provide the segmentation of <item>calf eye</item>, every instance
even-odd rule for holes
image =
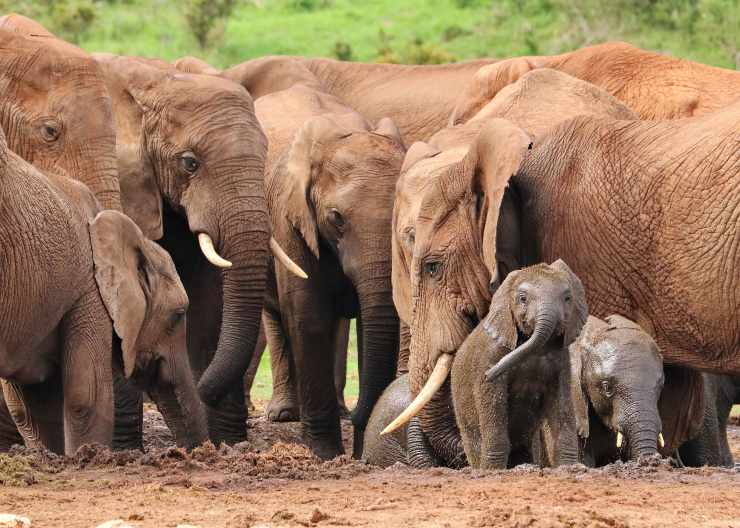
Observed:
[[[572,294],[569,292],[564,295],[564,301],[565,303],[569,303],[572,302]]]
[[[521,291],[523,292],[518,292],[517,299],[518,302],[523,305],[526,305],[528,298],[526,292]]]
[[[601,391],[605,397],[610,398],[612,397],[613,393],[613,389],[611,385],[608,380],[605,380],[601,381]]]
[[[331,209],[328,214],[328,218],[330,223],[332,223],[335,227],[339,228],[344,226],[345,221],[341,213],[336,209]]]
[[[441,273],[442,267],[442,263],[438,261],[431,261],[424,264],[424,272],[428,277],[433,278],[438,278]]]

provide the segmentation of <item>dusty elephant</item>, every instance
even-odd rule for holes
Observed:
[[[267,141],[256,119],[251,97],[241,86],[212,76],[181,74],[160,61],[97,54],[112,99],[117,133],[118,167],[123,208],[150,239],[157,240],[172,257],[190,299],[188,318],[199,323],[187,325],[188,352],[201,398],[207,405],[209,435],[214,442],[238,442],[246,437],[246,417],[242,381],[257,339],[265,286],[270,239],[263,180]],[[121,447],[136,447],[141,441],[140,423],[141,405],[134,394],[123,411],[128,427],[116,432]]]
[[[475,468],[505,469],[528,461],[550,466],[576,463],[578,459],[578,441],[571,397],[569,346],[578,336],[588,316],[585,295],[581,282],[563,261],[559,260],[550,265],[540,264],[511,272],[493,295],[489,312],[460,347],[451,370],[451,385],[454,411],[468,463]],[[544,439],[536,455],[532,439],[539,436]]]
[[[592,46],[555,56],[529,56],[512,58],[482,67],[473,77],[460,98],[450,119],[451,124],[465,123],[474,116],[505,87],[515,82],[529,72],[543,68],[554,69],[598,86],[619,99],[637,113],[641,119],[672,119],[703,115],[727,106],[735,101],[740,93],[740,72],[710,66],[644,50],[623,42],[611,42]]]
[[[360,456],[364,429],[374,403],[394,376],[398,346],[398,319],[392,300],[390,277],[391,250],[389,229],[396,178],[405,150],[397,130],[390,120],[382,120],[375,128],[337,99],[305,86],[296,86],[258,99],[256,103],[257,114],[269,138],[269,152],[266,175],[266,187],[274,237],[308,276],[307,280],[296,277],[282,267],[275,267],[275,281],[268,291],[265,313],[265,327],[270,348],[293,360],[297,379],[298,397],[306,441],[318,455],[329,459],[343,452],[340,435],[338,409],[333,380],[333,360],[337,334],[348,318],[357,317],[361,379],[359,399],[352,416],[355,432],[355,455]]]
[[[386,117],[393,119],[406,142],[424,140],[445,126],[454,108],[461,89],[469,83],[476,72],[483,66],[497,61],[493,59],[484,59],[444,65],[420,65],[376,64],[337,61],[332,59],[279,56],[269,56],[248,61],[220,71],[194,57],[183,57],[174,64],[183,71],[221,75],[243,85],[256,98],[300,84],[334,96],[372,122],[377,122]]]
[[[740,152],[735,147],[740,129],[740,104],[731,105],[721,112],[691,119],[658,122],[624,121],[578,116],[549,130],[528,150],[531,140],[516,124],[498,119],[487,120],[468,151],[430,185],[419,207],[410,271],[414,303],[410,363],[412,393],[418,394],[441,356],[455,351],[485,308],[480,305],[488,296],[488,284],[496,285],[508,261],[524,265],[562,256],[585,284],[589,309],[598,316],[616,312],[634,320],[654,337],[668,364],[660,405],[666,444],[663,453],[670,453],[700,426],[703,406],[701,378],[692,368],[731,373],[740,372],[740,358],[737,354],[737,309],[723,292],[737,290],[736,257],[706,250],[731,244],[737,230],[730,227],[740,196],[732,176],[740,165]],[[420,415],[424,431],[443,430],[429,440],[448,460],[460,452],[456,428],[448,413],[439,412],[449,397],[443,386]],[[683,248],[695,248],[694,259],[688,259]],[[511,226],[501,232],[495,228],[501,223]],[[413,146],[406,158],[421,149]],[[522,98],[519,104],[537,104]],[[668,200],[669,196],[681,196],[683,200]],[[464,261],[466,273],[457,272]],[[426,154],[426,167],[434,163]]]
[[[494,142],[479,137],[483,127],[496,118],[507,117],[522,121],[528,133],[536,138],[561,121],[580,114],[591,113],[597,116],[627,119],[636,117],[631,111],[611,96],[589,84],[552,70],[541,70],[530,73],[491,102],[486,117],[439,131],[428,143],[417,142],[408,150],[397,187],[393,220],[393,295],[400,319],[411,328],[409,371],[412,394],[417,396],[441,354],[454,353],[489,310],[491,294],[508,273],[526,264],[520,257],[520,226],[518,221],[516,196],[504,191],[507,180],[528,153],[531,142],[529,135],[499,119],[500,128],[491,127],[490,137],[510,146],[506,151],[493,150]],[[436,456],[446,465],[458,466],[465,463],[464,451],[452,408],[449,381],[443,383],[419,415],[420,422]],[[440,260],[444,261],[440,280],[430,276],[433,269]],[[427,251],[436,257],[426,262],[418,260]],[[496,204],[495,213],[489,209]]]
[[[3,206],[2,237],[10,250],[3,274],[3,308],[0,371],[6,403],[27,444],[41,444],[50,449],[71,454],[83,443],[111,444],[114,418],[111,362],[119,359],[128,375],[157,381],[155,397],[180,441],[187,430],[198,443],[204,440],[205,424],[184,351],[184,321],[182,316],[187,299],[167,255],[144,237],[130,219],[117,211],[103,211],[87,186],[60,176],[43,174],[8,150],[3,137],[1,142]],[[112,354],[111,321],[120,339],[120,357]],[[145,317],[145,304],[154,311]]]
[[[572,395],[579,436],[583,443],[582,455],[584,464],[597,467],[622,459],[635,459],[639,456],[650,456],[658,453],[658,445],[663,444],[662,425],[658,405],[664,382],[663,361],[655,341],[639,326],[624,317],[612,315],[603,320],[591,316],[577,341],[570,346]]]

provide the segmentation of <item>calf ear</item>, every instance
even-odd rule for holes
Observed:
[[[412,166],[421,160],[435,156],[439,154],[440,150],[432,146],[428,143],[419,141],[412,144],[410,148],[407,151],[400,172],[402,174],[409,170]]]
[[[395,123],[390,117],[385,117],[379,120],[374,133],[388,138],[394,140],[398,143],[405,148],[401,134],[398,128]]]
[[[145,240],[141,231],[130,218],[116,211],[107,210],[98,214],[89,226],[96,281],[104,304],[113,322],[115,331],[122,341],[122,351],[125,377],[130,377],[137,362],[137,341],[142,330],[149,300],[155,287],[156,273],[153,272],[153,266],[143,251],[142,244]]]
[[[588,400],[588,395],[584,387],[583,366],[592,343],[587,331],[588,325],[582,335],[574,342],[569,346],[569,350],[571,374],[571,398],[574,410],[578,435],[584,439],[588,438],[590,433],[589,426]]]
[[[569,279],[574,308],[573,313],[564,337],[566,346],[577,340],[588,317],[588,308],[586,299],[585,290],[581,281],[572,271],[562,259],[559,259],[551,265],[552,267],[567,274]]]
[[[497,341],[497,345],[511,350],[515,350],[517,343],[517,328],[513,313],[513,309],[511,302],[514,296],[513,290],[516,278],[519,274],[521,270],[517,270],[510,273],[496,291],[492,298],[489,311],[483,322],[485,330],[491,338]]]

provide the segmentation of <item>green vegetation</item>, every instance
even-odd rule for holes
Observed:
[[[369,0],[365,2],[343,0],[0,0],[0,10],[21,12],[41,21],[52,31],[78,43],[87,50],[160,57],[169,60],[190,54],[200,56],[219,68],[266,54],[293,54],[336,57],[345,60],[431,63],[487,56],[506,57],[515,55],[557,53],[605,40],[621,39],[648,48],[711,64],[732,68],[740,66],[740,0],[404,0]]]

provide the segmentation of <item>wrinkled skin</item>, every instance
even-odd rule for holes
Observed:
[[[476,73],[460,98],[450,119],[451,124],[465,123],[475,115],[505,87],[515,82],[528,72],[543,68],[554,69],[596,85],[617,98],[637,113],[641,119],[672,119],[704,115],[734,103],[740,92],[740,72],[705,65],[644,50],[623,42],[609,42],[554,56],[533,56],[513,58],[483,67]]]
[[[679,453],[682,462],[687,466],[699,467],[704,466],[714,466],[733,467],[734,462],[727,438],[727,424],[733,405],[740,404],[740,377],[736,377],[704,373],[704,396],[705,404],[703,424],[700,434],[680,446]]]
[[[662,358],[653,339],[638,325],[620,316],[612,315],[603,320],[590,316],[578,340],[570,346],[573,400],[579,435],[584,443],[583,462],[590,466],[600,466],[619,460],[636,459],[641,456],[651,456],[658,453],[657,437],[662,430],[658,404],[664,381]],[[621,447],[617,447],[617,431],[623,435]]]
[[[283,266],[275,267],[274,290],[271,283],[266,300],[265,326],[269,347],[293,361],[297,380],[298,398],[305,439],[317,455],[329,459],[343,452],[339,426],[339,411],[333,382],[334,360],[337,336],[349,318],[357,317],[360,361],[360,393],[352,418],[355,429],[355,457],[361,455],[362,437],[371,410],[381,393],[394,377],[398,347],[398,319],[392,300],[390,276],[391,252],[389,230],[396,179],[405,150],[397,130],[390,120],[382,120],[375,128],[337,99],[305,86],[296,87],[257,99],[256,112],[269,139],[266,187],[274,237],[290,256],[309,275],[307,280],[292,276]]]
[[[686,120],[656,122],[624,121],[577,117],[552,129],[524,155],[523,131],[511,123],[489,120],[476,139],[475,152],[487,154],[482,159],[507,164],[506,175],[492,189],[483,170],[479,178],[441,181],[424,197],[417,223],[412,272],[412,289],[419,282],[431,290],[422,274],[422,265],[445,240],[456,240],[456,250],[469,269],[489,270],[482,278],[495,277],[499,241],[477,231],[476,200],[487,205],[485,225],[498,218],[510,198],[523,214],[513,220],[522,238],[506,241],[523,264],[562,256],[585,284],[589,308],[598,316],[616,312],[635,321],[654,337],[666,360],[666,381],[660,402],[666,446],[661,452],[666,455],[699,430],[703,405],[701,377],[690,369],[735,373],[740,369],[737,347],[739,328],[738,307],[723,292],[737,290],[736,256],[706,249],[732,246],[736,231],[731,227],[740,192],[732,177],[740,164],[739,151],[735,149],[740,125],[740,105],[732,105],[722,112]],[[467,321],[456,315],[444,315],[436,308],[452,297],[449,292],[428,298],[425,293],[416,295],[427,309],[413,312],[410,372],[420,371],[419,382],[427,377],[437,353],[449,351],[454,342],[448,335],[439,336],[440,320],[461,332]],[[432,359],[415,368],[416,350],[431,350]],[[477,236],[477,243],[461,249],[458,240]],[[448,257],[443,260],[443,269],[454,265]],[[419,386],[411,375],[412,394]]]
[[[165,408],[164,398],[156,398],[179,440],[184,437],[176,426],[200,426],[200,434],[193,435],[198,443],[204,440],[205,423],[184,352],[184,321],[180,313],[188,302],[168,255],[144,237],[130,219],[117,211],[100,212],[101,206],[86,186],[58,175],[46,176],[8,150],[3,136],[0,140],[3,218],[0,238],[17,260],[10,259],[1,275],[7,284],[2,285],[4,314],[1,318],[5,322],[0,340],[0,372],[5,400],[12,416],[27,445],[41,445],[60,453],[73,454],[81,444],[95,442],[111,446],[114,419],[111,364],[112,360],[111,323],[122,343],[120,357],[126,374],[135,378],[145,376],[164,396],[167,391],[177,393],[176,408]]]
[[[188,319],[199,323],[187,327],[188,352],[201,398],[207,405],[209,436],[215,442],[237,443],[246,437],[246,414],[242,384],[258,336],[267,269],[269,229],[263,179],[267,142],[254,114],[252,99],[241,86],[212,76],[182,74],[161,62],[108,55],[97,55],[113,102],[117,133],[117,151],[123,208],[150,239],[158,240],[171,256],[189,297]],[[229,269],[218,269],[208,263],[199,249],[196,234],[209,234],[219,255],[233,263]],[[115,433],[122,447],[131,447],[140,437],[136,430],[123,428]],[[141,410],[134,394],[123,410],[130,424],[138,422]]]
[[[493,58],[443,65],[417,65],[373,64],[284,56],[270,56],[244,62],[222,72],[193,57],[184,57],[175,63],[177,68],[190,72],[220,74],[243,85],[256,99],[264,95],[289,88],[296,84],[302,84],[337,97],[371,122],[377,122],[386,117],[393,119],[405,141],[409,143],[427,138],[445,126],[459,96],[460,88],[470,82],[473,76],[482,66],[493,63]]]
[[[418,142],[408,150],[397,187],[393,221],[393,295],[400,319],[411,328],[408,365],[411,392],[415,396],[427,380],[439,356],[444,353],[454,353],[488,311],[492,292],[510,272],[526,264],[548,259],[525,262],[521,254],[519,211],[516,193],[504,191],[508,179],[528,152],[532,134],[536,138],[558,122],[583,113],[604,117],[630,118],[635,115],[611,96],[588,84],[558,72],[544,70],[531,73],[492,102],[486,118],[439,131],[428,143]],[[447,465],[464,465],[464,452],[453,413],[449,384],[444,384],[418,417],[436,455]],[[500,117],[526,119],[527,134]],[[440,262],[442,272],[438,280],[423,271]],[[490,125],[490,134],[483,137],[481,128]],[[508,145],[505,151],[493,148],[498,144]],[[519,104],[530,112],[521,112]]]
[[[580,332],[587,316],[585,294],[580,281],[561,260],[550,265],[540,264],[510,273],[493,296],[488,314],[464,342],[457,352],[451,373],[451,382],[454,411],[468,462],[472,467],[486,469],[503,469],[527,462],[537,462],[546,466],[577,463],[578,459],[578,442],[571,398],[568,347]],[[536,437],[543,438],[542,446],[535,449],[531,440]],[[495,379],[488,379],[489,372],[495,369],[499,373]]]
[[[121,210],[115,159],[115,138],[110,101],[99,67],[90,56],[78,48],[54,37],[42,28],[34,32],[35,36],[25,37],[26,24],[41,27],[31,21],[17,15],[0,18],[0,125],[5,133],[9,148],[44,172],[78,180],[87,185],[104,208]]]

